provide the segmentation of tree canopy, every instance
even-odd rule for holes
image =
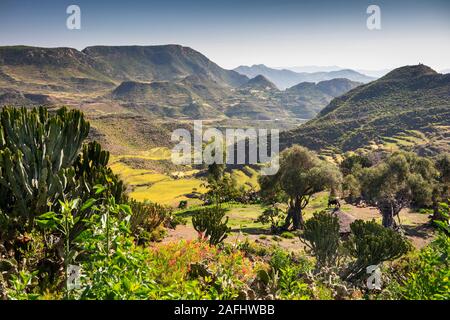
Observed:
[[[362,170],[360,178],[363,197],[377,206],[383,216],[382,224],[386,227],[396,227],[396,223],[394,219],[403,208],[413,205],[418,207],[431,205],[434,185],[435,186],[438,173],[432,161],[428,159],[409,152],[396,152],[391,155],[383,162],[373,167]]]

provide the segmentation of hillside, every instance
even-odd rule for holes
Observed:
[[[278,90],[275,84],[267,79],[267,78],[261,75],[257,75],[257,76],[251,79],[240,88],[250,89],[249,90],[253,89],[260,90]]]
[[[112,98],[129,102],[151,102],[155,104],[183,105],[192,102],[193,98],[190,92],[182,86],[177,84],[166,81],[160,81],[148,83],[144,83],[131,81],[125,81],[112,91]]]
[[[119,84],[123,81],[177,81],[191,75],[195,75],[209,79],[223,86],[239,86],[247,82],[248,78],[233,71],[223,69],[200,53],[190,48],[177,45],[167,45],[163,46],[102,46],[88,47],[81,51],[71,48],[42,48],[22,46],[0,47],[0,85],[4,87],[61,92],[68,91],[104,89]]]
[[[382,147],[395,148],[399,147],[410,148],[420,148],[422,152],[432,153],[436,148],[448,149],[450,144],[450,75],[442,75],[423,65],[399,67],[378,80],[368,84],[360,86],[335,99],[325,108],[321,111],[317,117],[299,128],[283,134],[281,138],[281,143],[284,147],[297,143],[316,150],[331,148],[339,149],[343,151],[354,150],[358,148],[377,148]]]
[[[58,92],[84,90],[89,91],[108,88],[113,86],[114,80],[107,75],[108,65],[103,61],[97,61],[75,49],[69,48],[43,48],[23,46],[10,46],[8,47],[0,47],[0,86],[19,90],[42,91],[48,92],[53,91]]]
[[[277,87],[283,90],[303,82],[315,82],[313,83],[339,78],[345,78],[357,82],[367,83],[375,79],[375,78],[367,76],[358,72],[349,69],[329,71],[311,72],[295,72],[291,70],[283,69],[282,70],[270,68],[261,64],[260,65],[246,66],[240,66],[234,69],[236,71],[250,78],[253,78],[259,75],[266,77],[269,81],[273,82]]]
[[[326,106],[334,98],[341,95],[362,84],[360,83],[351,81],[347,79],[335,79],[331,80],[323,81],[316,84],[311,82],[302,82],[290,88],[286,89],[281,102],[292,112],[301,118],[308,119],[313,117],[322,110],[323,106]]]

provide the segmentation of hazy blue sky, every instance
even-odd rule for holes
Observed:
[[[247,65],[263,63],[270,66],[334,65],[364,69],[381,69],[422,62],[438,70],[450,68],[450,0],[403,0],[375,1],[357,0],[351,1],[239,0],[182,0],[140,1],[134,0],[120,1],[66,0],[50,1],[0,0],[0,45],[11,45],[22,44],[47,47],[66,46],[81,49],[90,45],[127,45],[131,44],[146,45],[174,43],[192,47],[225,68],[233,68],[242,64]],[[381,7],[382,30],[371,31],[366,28],[367,6],[374,3]],[[66,7],[72,3],[81,7],[81,30],[67,30],[66,25]]]

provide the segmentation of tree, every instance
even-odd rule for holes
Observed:
[[[291,220],[294,229],[299,229],[303,227],[304,223],[302,212],[305,207],[309,204],[310,199],[313,194],[324,190],[328,188],[332,189],[339,185],[341,180],[341,175],[338,168],[318,158],[316,154],[303,147],[297,145],[283,151],[280,155],[280,166],[279,170],[275,175],[261,177],[260,182],[262,191],[271,194],[271,191],[281,190],[287,197],[288,209],[284,229],[288,229],[291,225]]]
[[[393,217],[399,216],[401,210],[412,205],[417,206],[430,206],[432,202],[433,189],[436,183],[437,171],[432,161],[426,158],[417,155],[413,153],[403,152],[396,152],[390,156],[387,160],[373,167],[364,169],[361,174],[362,193],[364,198],[370,202],[376,205],[383,217],[382,221],[383,227],[394,228],[398,226]]]
[[[353,202],[358,198],[360,197],[361,193],[361,187],[360,183],[356,177],[352,174],[350,174],[344,177],[343,186],[343,191],[345,195],[347,201],[352,203]]]
[[[225,172],[225,166],[222,164],[218,164],[214,163],[208,166],[207,180],[207,184],[204,185],[209,189],[205,196],[212,203],[220,203],[237,199],[241,193],[237,186],[237,182],[232,178],[230,174]]]
[[[363,168],[367,168],[372,166],[373,164],[372,160],[367,156],[363,155],[354,154],[347,156],[346,156],[342,162],[340,164],[340,169],[344,176],[350,175]]]
[[[433,211],[434,209],[433,220],[436,221],[441,221],[446,219],[442,216],[439,203],[441,202],[448,202],[450,198],[450,154],[446,153],[438,156],[436,160],[436,167],[439,173],[438,182],[435,187],[433,191]]]

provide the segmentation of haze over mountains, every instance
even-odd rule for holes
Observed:
[[[339,78],[345,78],[357,82],[366,83],[375,80],[374,76],[373,78],[349,69],[327,71],[309,72],[297,72],[286,69],[278,69],[270,68],[262,64],[249,66],[239,66],[233,70],[236,71],[251,78],[262,75],[274,83],[279,88],[283,90],[302,82],[317,82]],[[313,70],[319,67],[312,67]]]

